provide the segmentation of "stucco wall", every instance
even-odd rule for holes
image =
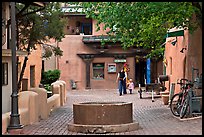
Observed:
[[[96,53],[96,51],[86,45],[82,42],[83,35],[65,35],[65,39],[64,37],[61,42],[58,43],[58,45],[63,51],[63,56],[58,59],[58,64],[59,68],[57,69],[61,70],[61,74],[60,79],[66,82],[67,86],[67,90],[71,90],[70,84],[70,80],[73,80],[77,82],[77,89],[85,89],[86,85],[86,67],[85,62],[76,54],[87,54]],[[107,69],[108,63],[114,63],[114,57],[95,57],[91,64],[90,65],[90,84],[91,88],[96,89],[115,89],[117,88],[116,77],[117,73],[115,73],[111,74],[107,72]],[[104,79],[93,79],[93,68],[92,63],[104,63],[105,66],[104,71]],[[92,20],[92,36],[102,35],[106,35],[106,32],[110,30],[109,29],[103,30],[104,24],[100,24],[100,26],[101,30],[97,31],[95,30],[97,29],[96,25],[97,21],[96,20]],[[134,79],[135,79],[135,61],[134,57],[127,57],[126,60],[129,65],[130,69],[128,76]],[[115,44],[108,48],[107,54],[108,53],[112,53],[110,54],[116,53],[118,54],[123,53],[127,53],[131,51],[129,50],[124,50],[119,46]],[[67,20],[69,24],[67,24],[68,28],[65,28],[65,34],[69,34],[67,29],[69,28],[70,29],[74,26],[76,26],[76,23],[77,17],[72,17]],[[117,63],[117,72],[120,70],[124,63]],[[159,71],[162,69],[157,69],[154,71]],[[85,21],[84,18],[83,21]]]
[[[194,33],[189,35],[189,39],[188,50],[189,51],[191,52],[187,52],[187,68],[188,66],[187,72],[187,76],[185,76],[189,79],[192,79],[192,67],[199,69],[199,73],[202,73],[202,31],[199,27]],[[196,74],[195,72],[194,75],[194,79],[196,75]]]
[[[69,90],[71,89],[70,85],[70,81],[71,79],[75,81],[77,81],[77,89],[85,89],[86,79],[86,67],[84,61],[76,54],[89,53],[96,53],[96,51],[95,51],[86,45],[82,42],[82,37],[84,36],[78,35],[66,35],[65,39],[64,37],[62,41],[63,42],[59,42],[59,46],[63,52],[63,56],[59,58],[59,68],[61,71],[61,75],[60,79],[66,82],[67,84],[67,89]],[[117,87],[116,79],[117,73],[108,73],[107,68],[109,63],[114,63],[114,57],[95,57],[90,65],[90,84],[92,89],[116,89]],[[104,79],[93,79],[93,68],[92,64],[94,63],[104,63]],[[134,81],[135,77],[135,66],[134,57],[127,57],[126,61],[129,65],[130,69],[130,71],[128,74],[129,77],[133,78]],[[107,52],[112,53],[127,53],[131,51],[120,49],[122,48],[115,45],[110,48]],[[117,72],[120,70],[123,65],[123,63],[117,63]]]
[[[185,30],[184,33],[184,37],[182,36],[178,36],[177,38],[177,42],[175,46],[174,46],[170,43],[176,39],[176,37],[170,37],[166,39],[165,54],[166,59],[167,61],[166,74],[169,75],[169,81],[165,83],[168,91],[170,88],[170,84],[173,83],[177,83],[177,79],[185,78],[184,77],[184,61],[186,56],[186,52],[184,49],[184,53],[181,53],[182,48],[186,47],[186,46],[188,43],[188,31]],[[175,87],[175,92],[178,92],[180,88],[180,86],[176,84]],[[171,63],[171,59],[172,57],[172,61]],[[172,73],[170,72],[171,70],[172,72]]]
[[[43,61],[44,59],[44,71],[52,70],[57,69],[57,57],[54,56],[54,53],[49,59],[45,59],[44,57]],[[54,39],[50,39],[50,41],[45,44],[47,44],[57,47],[57,43]],[[44,49],[41,50],[44,51]]]
[[[12,70],[11,57],[2,57],[2,63],[4,62],[8,62],[8,85],[2,85],[2,105],[3,103],[2,108],[2,114],[10,111],[11,109],[11,96],[10,98],[12,91]]]
[[[91,64],[91,72],[90,70],[91,76],[91,88],[96,89],[117,89],[118,87],[118,83],[116,81],[117,74],[121,69],[121,68],[123,65],[123,63],[116,63],[116,73],[108,73],[108,64],[110,64],[114,63],[114,57],[108,57],[110,58],[104,57],[102,58],[94,58],[93,62],[91,63],[104,63],[104,79],[94,79],[93,76],[93,67]],[[128,57],[126,60],[129,65],[130,71],[129,73],[128,71],[128,79],[131,78],[134,80],[135,78],[134,73],[135,75],[134,58],[135,57]]]
[[[31,53],[28,57],[28,59],[24,74],[23,78],[27,78],[28,80],[28,89],[30,89],[30,66],[35,66],[35,81],[34,83],[35,87],[38,87],[40,83],[41,77],[42,61],[42,49],[40,45],[37,45],[37,50],[35,50],[31,51]],[[20,57],[19,60],[21,63],[21,68],[23,65],[24,57]]]
[[[78,35],[66,35],[65,38],[62,39],[62,42],[59,42],[59,46],[63,52],[63,56],[59,58],[59,69],[61,70],[61,74],[60,79],[66,82],[68,90],[69,88],[70,90],[70,79],[77,81],[77,85],[80,90],[81,87],[85,87],[85,83],[81,80],[85,80],[85,74],[84,76],[85,70],[85,64],[81,58],[76,54],[81,53],[95,53],[94,51],[90,49],[86,46],[84,46],[82,42],[82,37],[84,36]]]
[[[177,37],[177,42],[178,43],[174,46],[171,44],[172,40],[176,38],[176,37],[171,37],[166,39],[165,54],[168,64],[167,62],[166,74],[170,76],[170,81],[165,83],[168,91],[171,83],[176,83],[177,79],[186,78],[190,80],[192,80],[192,65],[194,68],[198,68],[200,73],[202,73],[202,34],[201,29],[198,28],[193,34],[190,34],[187,29],[184,32],[184,36],[181,36]],[[176,84],[175,87],[175,93],[179,92],[180,86],[181,85]],[[171,65],[170,58],[171,56],[172,58],[172,74],[170,74]],[[179,52],[183,49],[181,48],[186,48],[186,50],[183,50],[183,53]]]

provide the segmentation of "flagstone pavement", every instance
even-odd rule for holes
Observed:
[[[90,133],[89,134],[73,132],[68,131],[67,127],[68,123],[73,122],[73,111],[72,111],[74,103],[89,102],[98,101],[113,101],[132,102],[133,106],[133,119],[139,123],[139,129],[134,131],[128,132],[115,133],[97,134],[98,135],[202,135],[202,116],[196,117],[195,118],[181,119],[173,116],[168,105],[164,105],[162,101],[161,97],[155,96],[154,101],[152,103],[151,93],[147,92],[143,92],[142,99],[138,98],[137,89],[133,90],[133,94],[127,94],[119,96],[117,89],[105,90],[99,89],[95,90],[91,89],[89,90],[83,90],[85,91],[75,90],[67,91],[67,101],[64,106],[58,108],[54,110],[51,114],[48,119],[40,121],[28,126],[24,126],[23,130],[23,134],[28,135],[94,135]]]

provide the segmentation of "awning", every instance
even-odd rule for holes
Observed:
[[[166,38],[171,37],[184,36],[184,30],[178,30],[180,31],[176,31],[168,32],[165,37]]]

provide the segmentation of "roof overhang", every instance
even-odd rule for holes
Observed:
[[[120,46],[121,43],[120,40],[119,40],[114,43],[113,40],[109,39],[111,37],[107,35],[99,35],[97,36],[83,36],[82,40],[84,43],[85,44],[89,47],[90,47],[96,51],[100,53],[102,53],[107,52],[110,48],[111,47],[114,45],[115,46]],[[142,55],[146,55],[148,54],[150,50],[134,46],[133,46],[128,49],[134,52],[134,54]],[[102,40],[106,40],[105,45],[103,45],[101,44]]]
[[[2,57],[11,57],[12,55],[11,49],[2,49]],[[27,56],[27,51],[23,51],[17,50],[16,52],[16,56]]]
[[[102,42],[104,39],[104,41],[113,42],[113,40],[108,39],[111,37],[107,35],[99,35],[97,36],[83,36],[82,41],[85,43],[95,43]],[[119,42],[118,40],[117,42]]]
[[[110,36],[106,35],[100,35],[96,36],[83,36],[82,40],[84,44],[85,44],[93,49],[98,52],[101,53],[107,52],[113,43],[113,40],[110,39]],[[105,44],[103,45],[102,43],[104,40]]]

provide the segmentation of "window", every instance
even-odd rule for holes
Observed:
[[[104,79],[104,63],[93,63],[93,79]]]
[[[185,78],[186,70],[186,57],[184,58],[183,67],[183,78]]]
[[[84,33],[84,35],[91,35],[92,33],[92,24],[90,23],[81,23],[81,33]]]
[[[8,63],[2,63],[2,85],[8,85]]]
[[[172,57],[170,57],[170,75],[172,75]]]
[[[35,87],[35,66],[30,66],[30,87]]]

